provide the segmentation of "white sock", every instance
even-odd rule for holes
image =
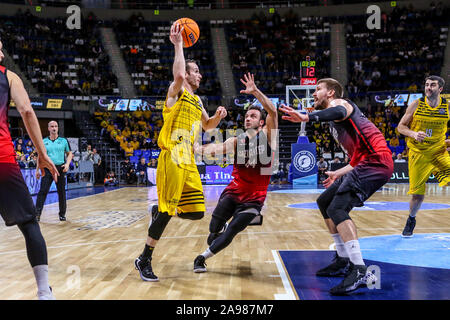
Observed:
[[[357,240],[352,240],[345,243],[345,248],[349,256],[351,262],[355,265],[365,265],[364,260],[363,262],[362,254],[360,248],[359,241]]]
[[[331,234],[334,240],[337,253],[339,257],[344,257],[348,258],[349,256],[347,252],[343,241],[338,232],[335,234]]]
[[[207,248],[205,252],[201,254],[205,259],[207,259],[215,255],[214,254],[214,253],[211,252],[209,248]]]
[[[32,268],[35,276],[38,288],[38,291],[45,293],[49,293],[50,291],[48,279],[48,265],[38,265]]]

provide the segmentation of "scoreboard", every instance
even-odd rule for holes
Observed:
[[[317,83],[316,70],[316,61],[310,59],[310,56],[306,56],[305,60],[301,61],[300,72],[301,85],[316,85]]]

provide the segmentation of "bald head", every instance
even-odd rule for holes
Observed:
[[[58,123],[55,121],[50,121],[48,124],[48,128],[50,135],[55,137],[56,136],[58,135]]]

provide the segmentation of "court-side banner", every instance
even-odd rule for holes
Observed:
[[[197,165],[199,171],[202,184],[227,184],[231,182],[233,178],[231,174],[234,166],[230,165],[225,167],[217,166]]]
[[[409,183],[409,177],[408,164],[406,163],[394,163],[394,171],[389,183]],[[345,166],[345,164],[338,164],[332,163],[331,166],[331,171],[334,171]],[[429,183],[436,183],[438,182],[435,177],[432,174],[427,181]]]
[[[316,158],[316,143],[296,143],[291,145],[291,158],[292,182],[294,186],[305,186],[317,184],[317,176],[318,170]]]
[[[72,100],[64,99],[59,99],[39,98],[41,97],[35,98],[31,97],[30,99],[31,105],[35,110],[72,110],[73,106],[73,104]],[[16,107],[16,103],[12,100],[9,104],[9,106],[14,108]]]

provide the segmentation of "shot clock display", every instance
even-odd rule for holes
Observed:
[[[310,60],[310,56],[307,56],[304,61],[301,61],[300,71],[301,85],[314,85],[317,83],[316,70],[316,63],[314,60]]]

